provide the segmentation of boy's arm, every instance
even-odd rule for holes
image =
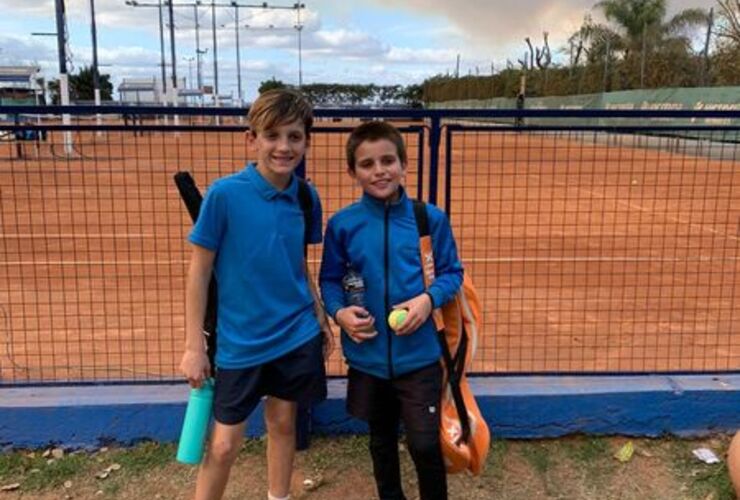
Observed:
[[[346,259],[339,243],[334,226],[330,220],[326,229],[324,245],[319,277],[319,283],[325,307],[327,312],[331,317],[336,319],[336,315],[337,311],[345,306],[344,301],[344,294],[341,283],[343,277],[346,269]]]
[[[320,329],[324,336],[324,358],[327,359],[331,354],[334,348],[334,341],[332,331],[328,321],[327,314],[321,300],[315,283],[312,278],[307,262],[304,262],[306,277],[308,283],[309,289],[314,301],[314,306],[315,314],[319,323]]]
[[[352,305],[346,307],[342,280],[347,269],[347,258],[345,249],[336,232],[335,227],[330,220],[327,228],[324,245],[320,275],[320,286],[326,309],[343,331],[354,341],[358,343],[373,337],[377,334],[373,326],[375,321],[366,309]]]
[[[210,365],[206,351],[206,346],[203,331],[203,325],[208,295],[208,288],[212,273],[215,252],[194,244],[188,274],[186,293],[186,320],[185,324],[186,334],[185,348],[180,365],[180,370],[192,387],[199,387],[210,374]]]

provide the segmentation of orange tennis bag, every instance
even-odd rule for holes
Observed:
[[[440,407],[441,413],[440,433],[442,450],[447,472],[454,474],[468,469],[474,476],[480,474],[484,466],[490,445],[490,432],[469,386],[465,373],[471,363],[476,350],[481,316],[480,301],[467,271],[460,289],[454,299],[432,313],[442,350],[443,388]],[[414,211],[420,238],[421,259],[425,286],[429,287],[435,278],[435,266],[432,242],[425,202],[414,201]]]

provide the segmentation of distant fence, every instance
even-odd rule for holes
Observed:
[[[360,195],[346,171],[343,148],[348,132],[364,119],[391,119],[402,131],[410,153],[406,181],[409,193],[443,206],[450,215],[465,269],[471,274],[484,302],[484,328],[473,370],[491,375],[542,373],[696,373],[740,371],[740,266],[740,111],[411,110],[319,110],[305,172],[321,193],[325,218]],[[184,286],[189,250],[185,240],[190,224],[171,178],[179,170],[189,170],[203,189],[218,177],[238,170],[254,155],[246,143],[242,111],[230,109],[132,107],[0,107],[0,240],[0,385],[175,380],[184,337]],[[330,374],[344,374],[340,353],[328,361]],[[315,275],[321,253],[320,247],[310,250],[310,263]],[[666,135],[676,131],[701,134],[702,140]],[[705,120],[731,120],[729,125],[700,123]],[[666,120],[680,120],[688,125],[666,125]]]
[[[564,96],[526,97],[523,108],[531,110],[615,110],[664,111],[704,111],[708,110],[737,112],[740,117],[740,87],[710,87],[706,88],[674,88],[634,90]],[[458,100],[430,103],[430,109],[512,109],[517,107],[516,98],[502,98]],[[665,125],[708,125],[712,126],[731,125],[740,125],[740,119],[727,116],[722,118],[710,117],[701,118],[696,116],[662,117],[660,121]],[[601,117],[589,116],[580,123],[611,126],[635,124],[630,118],[608,116]],[[554,125],[554,119],[550,118],[545,122],[540,119],[535,119],[534,123]],[[571,126],[575,123],[571,117],[560,122]],[[685,133],[697,131],[684,130]]]

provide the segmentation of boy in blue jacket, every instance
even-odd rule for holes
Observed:
[[[446,475],[439,439],[440,416],[438,407],[442,389],[441,351],[430,312],[453,298],[462,283],[463,271],[449,223],[444,213],[432,205],[427,206],[436,264],[436,279],[428,289],[424,286],[420,259],[419,238],[412,202],[401,185],[407,162],[405,147],[399,131],[385,122],[372,121],[357,127],[349,137],[346,150],[349,175],[357,181],[364,191],[361,199],[336,213],[328,222],[320,274],[320,286],[327,311],[341,327],[343,353],[349,365],[347,407],[350,414],[368,422],[370,433],[370,450],[379,496],[382,500],[404,500],[400,477],[398,442],[399,423],[403,421],[409,450],[416,468],[421,500],[447,499]],[[365,288],[364,307],[349,304],[342,284],[343,278],[350,269],[362,276]],[[398,308],[408,309],[407,319],[394,331],[387,322],[390,312]]]

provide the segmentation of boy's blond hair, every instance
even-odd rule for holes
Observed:
[[[306,138],[308,138],[313,121],[313,113],[312,106],[305,96],[296,90],[288,89],[273,89],[264,92],[256,99],[250,108],[247,116],[252,135],[297,120],[303,121]]]
[[[400,161],[405,166],[407,162],[407,155],[405,145],[402,137],[399,131],[394,126],[382,121],[369,121],[355,128],[351,133],[346,145],[346,154],[347,164],[350,171],[355,171],[356,155],[356,151],[361,144],[366,141],[373,142],[383,139],[388,140],[396,147],[397,154]]]

